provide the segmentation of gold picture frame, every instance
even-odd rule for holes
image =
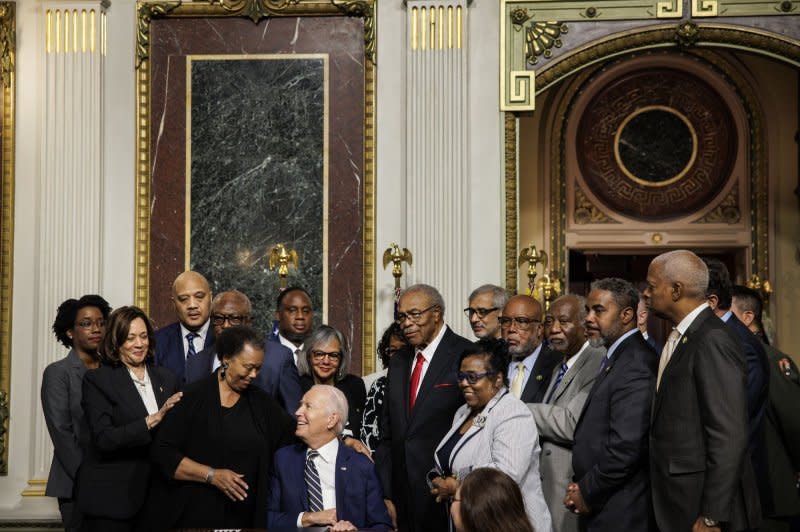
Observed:
[[[363,19],[364,35],[364,105],[363,128],[364,155],[363,166],[363,219],[362,223],[363,255],[361,335],[362,371],[364,375],[375,370],[374,356],[375,304],[374,292],[375,284],[375,124],[375,0],[213,0],[208,2],[198,1],[137,2],[137,42],[136,46],[137,136],[134,294],[135,303],[147,311],[150,305],[149,296],[150,282],[151,162],[150,155],[151,129],[150,27],[152,20],[162,18],[202,18],[232,17],[247,18],[256,23],[265,18],[290,17],[355,17]]]

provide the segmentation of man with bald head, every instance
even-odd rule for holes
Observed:
[[[577,515],[567,510],[563,501],[568,485],[574,474],[572,466],[572,452],[575,428],[587,397],[597,375],[599,365],[606,352],[605,347],[591,347],[587,341],[584,323],[585,315],[585,303],[582,297],[574,295],[564,295],[554,301],[545,315],[544,335],[552,349],[561,355],[561,361],[554,370],[542,403],[533,403],[528,405],[534,417],[539,434],[542,449],[540,463],[543,493],[551,515],[554,532],[577,532],[579,528]]]
[[[535,299],[526,295],[517,295],[510,298],[504,307],[499,320],[503,339],[508,343],[511,360],[508,370],[509,389],[514,396],[526,403],[537,403],[542,401],[555,367],[562,361],[562,355],[551,350],[542,344],[543,334],[543,306]]]
[[[277,342],[266,342],[263,364],[254,383],[271,395],[284,407],[290,415],[295,415],[302,393],[298,374],[291,351]],[[248,297],[240,291],[233,290],[219,293],[213,300],[211,306],[211,321],[215,335],[219,336],[225,329],[242,325],[252,326],[252,306]],[[186,384],[205,378],[220,365],[216,352],[215,345],[210,345],[186,361]]]
[[[752,466],[748,454],[748,419],[745,358],[734,335],[709,307],[706,298],[708,267],[698,256],[688,250],[676,250],[658,256],[650,263],[644,295],[648,307],[658,316],[670,321],[674,327],[660,357],[650,424],[650,470],[653,507],[659,530],[738,531],[758,528],[760,519],[759,503]]]
[[[185,375],[185,367],[187,358],[193,357],[204,348],[214,344],[214,333],[209,327],[209,315],[212,296],[208,281],[202,274],[194,271],[184,271],[173,282],[171,299],[178,321],[158,329],[155,334],[156,345],[155,358],[156,365],[168,368],[175,374],[181,388],[186,384]]]
[[[449,429],[456,411],[464,402],[457,378],[459,356],[472,343],[453,332],[444,322],[445,308],[443,298],[434,287],[422,283],[408,287],[402,294],[398,304],[397,320],[409,345],[396,353],[391,359],[388,371],[383,414],[381,421],[381,438],[376,453],[376,462],[390,510],[396,508],[397,524],[400,530],[413,532],[447,530],[447,516],[445,508],[430,495],[425,475],[434,467],[434,450]]]

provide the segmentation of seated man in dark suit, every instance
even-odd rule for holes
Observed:
[[[209,313],[212,294],[207,280],[202,274],[192,271],[187,271],[180,274],[173,283],[171,300],[179,321],[160,328],[155,333],[156,346],[155,357],[155,365],[170,369],[177,378],[178,385],[181,390],[186,383],[185,368],[187,358],[194,356],[200,351],[214,343],[214,334],[209,325]]]
[[[575,429],[572,462],[577,482],[568,486],[564,505],[580,515],[582,531],[655,531],[651,518],[648,451],[648,431],[650,420],[650,408],[655,386],[658,358],[637,328],[636,310],[639,298],[638,291],[628,282],[616,277],[593,282],[586,303],[588,312],[585,321],[590,344],[594,347],[606,346],[607,352],[600,364],[598,375],[586,400],[583,411]]]
[[[270,494],[267,512],[267,529],[291,529],[315,526],[331,526],[333,530],[392,530],[392,525],[384,502],[380,483],[374,466],[369,459],[344,446],[338,438],[348,417],[348,403],[343,393],[332,386],[315,385],[303,396],[300,408],[296,411],[297,423],[296,434],[304,443],[282,448],[275,454],[273,471],[270,480]]]
[[[297,409],[302,395],[298,373],[290,350],[275,342],[266,342],[264,361],[255,383],[276,399],[292,416]],[[214,334],[218,336],[225,329],[239,325],[252,325],[252,307],[249,298],[243,293],[233,290],[218,294],[214,299],[211,306],[211,320],[213,324]],[[212,344],[186,361],[186,380],[187,384],[203,379],[220,365],[215,348]]]

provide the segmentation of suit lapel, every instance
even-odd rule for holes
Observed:
[[[127,405],[134,417],[145,417],[149,416],[141,396],[137,390],[136,385],[130,375],[127,367],[123,365],[114,369],[113,373],[116,386],[122,395],[123,399],[121,403]]]
[[[682,359],[693,347],[692,339],[694,335],[710,316],[715,316],[713,312],[710,308],[706,308],[697,316],[683,335],[671,356],[662,374],[661,381],[663,383],[666,376],[670,373],[679,365]],[[663,387],[659,386],[655,393],[651,413],[651,426],[655,418],[662,401]]]
[[[576,376],[591,357],[592,352],[591,347],[587,347],[576,362],[569,368],[554,394],[551,403],[554,403],[564,393]],[[560,366],[557,365],[551,378],[551,383],[545,395],[545,399],[550,392],[549,389],[553,384]]]
[[[146,371],[148,372],[156,400],[157,404],[159,408],[163,405],[167,398],[168,390],[165,390],[160,373],[151,366],[146,366]]]
[[[447,325],[443,325],[447,328],[431,360],[419,387],[415,402],[415,411],[419,408],[420,404],[424,402],[427,396],[434,385],[439,379],[440,375],[451,368],[453,360],[450,352],[450,339],[453,334]],[[409,386],[405,387],[408,391],[406,395],[410,394]],[[409,417],[414,417],[412,411]]]
[[[335,491],[337,515],[340,516],[350,514],[346,511],[347,499],[345,496],[345,486],[347,485],[349,472],[348,469],[348,463],[351,456],[346,447],[339,441],[335,467]]]
[[[511,393],[506,389],[501,389],[487,404],[479,416],[484,416],[484,421],[478,425],[473,418],[473,423],[460,439],[450,454],[448,467],[452,472],[452,468],[455,458],[463,447],[484,428],[486,421],[492,410],[502,398]],[[469,409],[465,409],[465,419],[469,413]],[[460,427],[463,422],[463,418],[460,424],[459,422],[457,427]]]
[[[299,499],[297,502],[298,507],[302,508],[303,511],[309,511],[308,496],[307,486],[305,480],[305,470],[306,454],[308,447],[304,445],[295,445],[295,451],[291,456],[291,462],[288,466],[288,471],[302,471],[303,473],[298,477],[292,475],[288,478],[295,478],[300,484],[300,488],[295,490],[295,491]]]

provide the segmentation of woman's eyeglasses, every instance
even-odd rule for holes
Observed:
[[[326,356],[332,361],[337,361],[341,360],[342,356],[342,352],[326,352],[318,350],[312,350],[311,353],[313,360],[318,361],[322,361]]]
[[[488,371],[479,373],[475,372],[460,372],[460,370],[457,374],[457,378],[459,383],[465,379],[470,385],[476,384],[481,378],[488,377],[496,375],[497,371]]]

